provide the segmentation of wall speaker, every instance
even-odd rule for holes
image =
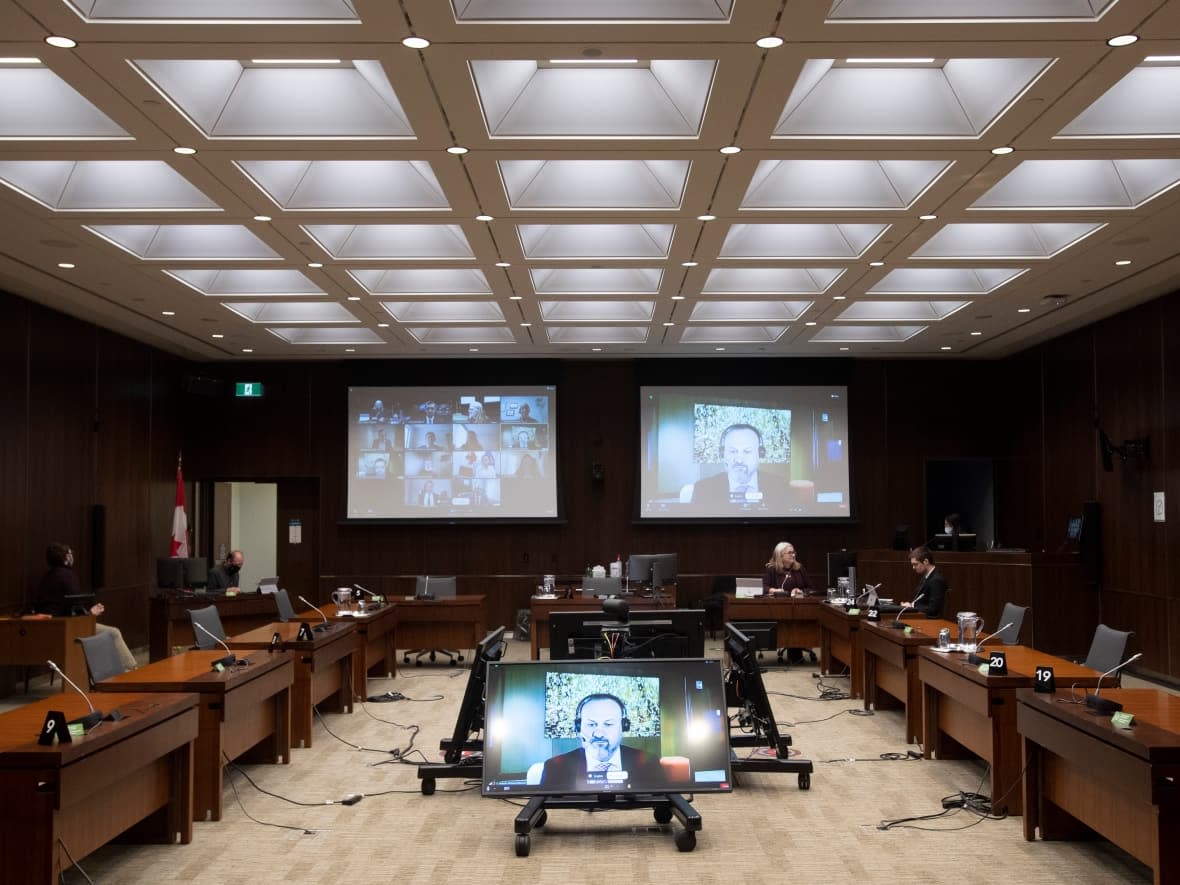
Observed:
[[[1078,544],[1080,559],[1086,583],[1090,585],[1100,585],[1102,564],[1101,553],[1102,542],[1101,505],[1098,501],[1083,502],[1083,522]]]
[[[105,586],[106,505],[96,504],[91,506],[90,519],[90,536],[91,590],[97,590]]]

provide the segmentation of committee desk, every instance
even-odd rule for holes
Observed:
[[[820,672],[829,675],[848,675],[850,682],[849,693],[852,698],[864,698],[864,658],[861,646],[861,631],[869,612],[868,607],[850,607],[843,603],[825,603],[818,607],[817,614],[820,638]],[[907,622],[925,618],[924,614],[910,610],[900,616]],[[889,614],[891,620],[895,617]]]
[[[78,685],[87,685],[88,675],[83,650],[77,639],[95,635],[96,616],[87,614],[68,617],[22,617],[0,618],[0,666],[23,667],[44,667],[49,659],[58,664],[66,675]]]
[[[533,660],[539,660],[541,649],[550,647],[550,630],[549,615],[554,612],[603,612],[602,605],[605,599],[590,595],[585,595],[579,589],[568,596],[533,596],[530,601],[530,653]],[[618,598],[627,603],[630,609],[647,611],[664,608],[676,608],[677,597],[675,587],[671,586],[659,595],[630,594]]]
[[[1043,840],[1086,839],[1098,833],[1152,868],[1156,885],[1180,882],[1180,842],[1176,837],[1180,823],[1180,697],[1153,689],[1103,689],[1102,696],[1119,702],[1135,718],[1129,729],[1114,725],[1109,714],[1100,715],[1083,704],[1068,703],[1071,694],[1058,686],[1057,694],[1040,694],[1028,689],[1017,690],[1017,727],[1023,740],[1024,776],[1024,837],[1033,841],[1039,828]]]
[[[227,635],[244,633],[278,620],[277,604],[273,595],[250,592],[227,596],[223,592],[203,593],[161,590],[151,596],[149,604],[149,657],[152,662],[168,657],[176,651],[193,647],[196,643],[189,611],[214,605]]]
[[[751,598],[737,598],[727,594],[725,599],[724,618],[727,622],[755,621],[776,622],[776,643],[778,648],[801,648],[814,649],[820,646],[819,610],[826,603],[823,596],[762,596]]]
[[[396,644],[399,649],[409,650],[453,649],[461,651],[465,649],[474,650],[484,635],[485,613],[485,596],[480,593],[432,599],[419,599],[411,597],[395,600],[396,622]]]
[[[902,622],[893,614],[880,621],[864,621],[860,632],[865,709],[882,709],[892,704],[903,705],[905,713],[905,739],[908,744],[918,741],[922,733],[922,698],[918,674],[918,654],[921,648],[936,643],[940,629],[947,628],[952,636],[957,636],[957,624],[949,621],[923,618]],[[894,627],[898,623],[904,623],[905,628]]]
[[[189,651],[101,681],[94,688],[99,692],[194,692],[199,698],[199,729],[195,746],[194,779],[194,818],[220,820],[222,815],[223,765],[247,754],[250,762],[289,763],[291,743],[290,718],[290,697],[295,670],[290,654],[253,651],[241,657],[245,665],[231,666],[219,672],[212,669],[213,662],[223,657],[223,650],[215,651]]]
[[[311,624],[299,621],[273,623],[229,638],[225,641],[232,650],[270,649],[275,636],[275,650],[291,651],[294,665],[294,680],[290,708],[292,746],[312,747],[314,706],[327,701],[326,708],[336,712],[353,712],[353,655],[364,653],[358,649],[355,625],[351,623],[331,623],[312,630],[312,639],[302,641],[297,638],[300,627],[312,628]]]
[[[926,758],[961,758],[966,750],[985,760],[990,766],[990,793],[993,813],[1021,814],[1022,804],[1020,743],[1017,727],[1016,690],[1033,687],[1036,667],[1052,667],[1057,686],[1095,687],[1102,674],[1080,664],[1028,647],[1017,645],[996,645],[981,651],[979,656],[987,656],[989,652],[1002,651],[1006,659],[1008,675],[988,675],[986,666],[970,663],[966,654],[940,651],[927,646],[919,650],[918,674],[923,690],[923,750]]]
[[[22,885],[55,885],[63,871],[121,834],[129,842],[189,843],[192,836],[193,743],[198,733],[197,696],[192,694],[112,694],[99,697],[106,712],[118,709],[124,718],[114,722],[106,721],[72,742],[38,745],[37,738],[50,711],[62,712],[69,721],[89,712],[84,698],[71,691],[21,707],[0,716],[0,881]]]
[[[367,677],[373,672],[380,677],[396,675],[396,608],[395,603],[388,602],[375,606],[366,605],[365,610],[354,609],[343,611],[334,603],[326,604],[320,608],[331,622],[354,624],[358,637],[359,652],[354,655],[352,683],[354,697],[361,698],[367,696]],[[298,620],[319,624],[322,620],[317,612],[298,615]]]

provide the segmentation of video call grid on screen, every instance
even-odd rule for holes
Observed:
[[[729,791],[731,786],[727,712],[720,661],[705,659],[495,662],[488,664],[483,775],[484,795],[541,795],[614,792],[637,793]],[[624,704],[620,754],[630,767],[623,771],[596,773],[583,760],[582,733],[594,734],[591,723],[580,733],[577,710],[581,701],[591,695],[611,695]],[[546,768],[567,773],[569,780],[545,780]],[[619,707],[609,702],[604,713],[614,717]],[[572,756],[578,772],[567,761]]]
[[[532,386],[462,387],[353,387],[348,392],[348,475],[346,508],[349,519],[558,519],[555,423],[556,389],[551,385]]]
[[[700,519],[851,518],[848,442],[847,386],[705,387],[643,386],[640,390],[640,430],[638,515],[641,520]]]

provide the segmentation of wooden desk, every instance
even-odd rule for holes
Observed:
[[[867,614],[867,609],[861,608],[857,614],[849,614],[843,605],[830,605],[825,603],[818,608],[818,622],[820,633],[820,669],[822,673],[831,674],[839,664],[849,671],[849,695],[854,698],[864,697],[863,657],[860,646],[861,627]]]
[[[402,649],[474,649],[485,634],[485,595],[459,595],[435,600],[403,599],[395,600],[397,646]]]
[[[918,673],[923,689],[924,715],[923,730],[925,758],[961,758],[967,749],[990,764],[990,793],[993,813],[1020,814],[1022,809],[1020,748],[1016,720],[1016,689],[1032,687],[1035,669],[1039,665],[1053,666],[1057,686],[1093,687],[1102,674],[1078,664],[1025,646],[999,646],[1006,655],[1009,676],[987,676],[979,673],[979,665],[968,663],[966,654],[938,652],[930,648],[922,648],[919,654]]]
[[[905,711],[905,737],[907,744],[917,741],[922,735],[922,696],[918,677],[917,656],[921,647],[936,643],[940,628],[950,628],[953,637],[957,635],[957,624],[942,620],[919,619],[905,622],[912,629],[909,633],[891,626],[897,615],[890,615],[880,622],[865,621],[860,631],[865,709],[884,709],[889,703],[882,695],[890,697],[903,704]]]
[[[1175,837],[1180,823],[1177,780],[1180,775],[1180,698],[1154,689],[1103,689],[1102,695],[1118,701],[1136,717],[1132,729],[1115,728],[1107,715],[1097,716],[1085,706],[1055,702],[1063,697],[1060,687],[1056,695],[1038,694],[1028,689],[1017,689],[1017,727],[1023,739],[1024,777],[1024,836],[1032,842],[1039,827],[1043,840],[1090,838],[1096,831],[1153,869],[1155,885],[1180,881],[1180,844]]]
[[[724,621],[777,621],[777,644],[779,648],[804,648],[813,649],[820,646],[819,609],[826,601],[820,596],[796,597],[774,597],[738,598],[727,595],[725,600]]]
[[[75,639],[95,635],[95,616],[88,614],[70,617],[57,617],[46,619],[0,618],[0,666],[46,666],[47,660],[53,660],[78,686],[88,686],[88,673],[81,645]]]
[[[278,617],[277,604],[273,595],[254,592],[228,597],[220,593],[210,594],[182,593],[178,591],[161,591],[150,598],[149,625],[149,652],[151,661],[160,660],[171,655],[174,648],[181,647],[188,649],[195,645],[189,610],[215,605],[227,635],[234,635],[246,632],[276,621]]]
[[[291,654],[256,651],[243,656],[250,663],[218,673],[211,669],[212,662],[224,656],[222,651],[189,651],[97,683],[96,692],[196,692],[199,697],[199,729],[194,750],[194,818],[220,820],[222,815],[223,764],[257,748],[250,761],[287,764],[290,760],[290,691],[295,677]]]
[[[530,648],[532,660],[539,659],[540,649],[550,647],[549,614],[555,611],[578,611],[601,612],[602,599],[593,596],[585,597],[578,591],[571,597],[539,598],[534,596],[530,601]],[[634,595],[623,597],[632,610],[651,610],[661,608],[676,608],[676,598],[675,587],[670,586],[661,597],[657,598]]]
[[[380,665],[377,676],[396,676],[396,643],[395,639],[396,613],[395,603],[387,602],[378,607],[367,607],[364,613],[341,615],[334,603],[320,606],[331,621],[354,624],[359,638],[358,645],[364,652],[354,655],[353,674],[353,689],[355,698],[367,697],[367,675]],[[319,623],[323,620],[314,612],[298,615],[298,619],[312,623]]]
[[[72,691],[18,708],[0,717],[0,881],[23,885],[56,885],[61,871],[70,867],[63,845],[77,862],[122,833],[131,842],[190,843],[192,835],[193,742],[198,734],[197,696],[190,694],[114,694],[101,696],[104,710],[119,709],[126,717],[117,722],[104,722],[87,735],[67,744],[40,746],[35,742],[49,710],[63,712],[69,720],[87,713],[85,700]]]
[[[353,657],[358,651],[355,624],[331,623],[324,631],[314,632],[312,640],[301,642],[295,639],[302,621],[274,623],[228,638],[227,643],[232,650],[268,649],[273,634],[279,634],[283,650],[293,652],[294,670],[294,689],[291,702],[291,746],[312,747],[313,706],[332,698],[326,709],[351,713],[353,708]]]

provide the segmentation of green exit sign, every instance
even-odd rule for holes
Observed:
[[[241,398],[255,398],[263,396],[263,384],[260,382],[236,382],[235,387],[235,396]]]

